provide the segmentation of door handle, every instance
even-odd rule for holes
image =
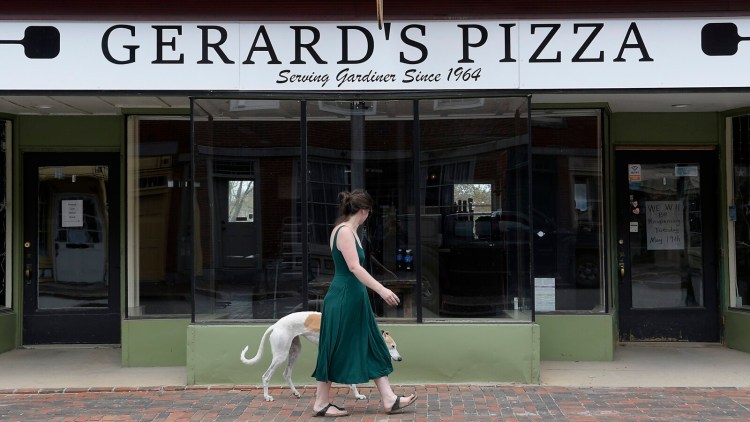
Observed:
[[[31,284],[32,272],[33,274],[32,268],[30,264],[26,264],[25,267],[24,273],[24,277],[26,284]]]
[[[625,277],[625,268],[624,259],[625,255],[623,250],[624,244],[624,240],[619,238],[618,243],[618,266],[620,279]]]

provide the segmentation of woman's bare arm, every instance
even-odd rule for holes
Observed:
[[[359,258],[356,248],[356,242],[353,231],[347,226],[342,235],[340,230],[336,243],[344,258],[350,271],[354,274],[357,279],[380,296],[388,304],[392,306],[398,305],[400,301],[397,295],[392,291],[384,286],[373,277],[369,273],[365,268],[360,265]]]

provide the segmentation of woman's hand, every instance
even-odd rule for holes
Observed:
[[[380,294],[381,297],[388,305],[393,306],[397,306],[400,302],[400,300],[396,294],[391,290],[387,288],[383,288],[383,290]]]

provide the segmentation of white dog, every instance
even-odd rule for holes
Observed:
[[[262,377],[265,401],[273,401],[273,397],[269,395],[268,390],[269,381],[274,371],[288,358],[288,363],[283,375],[291,388],[292,392],[298,399],[301,395],[295,387],[291,379],[292,368],[301,351],[301,344],[299,336],[303,336],[316,345],[319,343],[319,339],[321,320],[321,312],[295,312],[280,319],[266,330],[261,340],[257,354],[251,359],[247,359],[245,355],[250,346],[243,348],[240,358],[243,363],[249,365],[255,364],[262,358],[265,340],[270,334],[270,342],[273,355],[272,363]],[[398,352],[394,341],[387,331],[381,331],[392,360],[401,361],[402,359]],[[350,388],[355,397],[361,401],[367,398],[358,392],[356,385],[352,384]]]

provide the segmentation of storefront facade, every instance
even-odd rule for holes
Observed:
[[[395,310],[372,296],[374,313],[395,338],[404,357],[393,376],[396,382],[538,382],[540,360],[611,360],[618,341],[682,341],[720,343],[749,353],[750,301],[745,274],[748,151],[750,147],[750,82],[741,65],[748,50],[738,37],[750,32],[750,18],[732,9],[707,10],[688,2],[655,2],[646,10],[622,14],[627,2],[598,7],[595,17],[577,9],[538,12],[516,5],[487,14],[471,1],[463,12],[446,7],[442,15],[417,14],[411,5],[386,6],[384,22],[359,9],[314,8],[293,2],[251,10],[235,4],[239,14],[230,19],[226,4],[208,14],[195,5],[177,19],[152,5],[136,18],[115,1],[96,13],[74,4],[68,13],[32,12],[19,5],[0,25],[0,35],[19,44],[2,46],[9,61],[0,86],[4,155],[5,278],[0,298],[0,350],[42,344],[120,344],[124,366],[186,365],[192,384],[255,384],[267,366],[244,367],[237,356],[247,344],[254,350],[269,323],[293,311],[318,310],[333,272],[328,246],[339,191],[365,187],[378,204],[363,231],[369,271],[403,298]],[[312,371],[315,353],[302,353],[297,379]],[[678,3],[692,13],[679,16],[661,13]]]

